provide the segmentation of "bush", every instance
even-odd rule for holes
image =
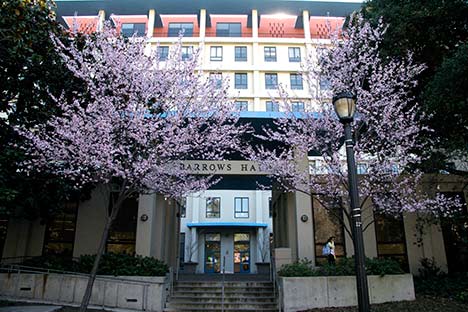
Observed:
[[[283,265],[278,272],[279,277],[280,276],[289,277],[298,277],[315,276],[317,275],[312,266],[312,265],[311,261],[310,261],[306,259],[290,264]]]
[[[293,264],[283,265],[278,272],[278,276],[289,277],[320,276],[344,276],[355,275],[355,269],[354,258],[342,258],[337,261],[336,265],[325,264],[325,265],[318,267],[313,267],[311,261],[306,260],[302,260]],[[378,275],[382,276],[388,274],[400,274],[404,273],[397,261],[389,259],[366,259],[366,273],[369,275]]]
[[[168,266],[162,261],[151,257],[135,256],[124,254],[117,254],[109,253],[102,256],[98,272],[99,275],[142,276],[163,276],[169,271]],[[24,262],[23,265],[47,269],[69,271],[89,274],[94,263],[95,255],[84,255],[75,260],[58,256],[44,256],[31,259]]]
[[[464,303],[468,303],[468,273],[462,273],[452,276],[445,274],[436,263],[434,259],[423,258],[420,262],[422,267],[419,270],[419,276],[415,277],[414,281],[415,283],[415,290],[418,295],[423,295],[435,297],[440,297],[452,299]]]

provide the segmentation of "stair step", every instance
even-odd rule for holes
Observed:
[[[181,303],[173,303],[169,302],[166,306],[167,308],[182,309],[208,309],[206,308],[222,309],[223,305],[220,303],[197,303],[193,302]],[[244,308],[247,309],[276,309],[278,304],[274,303],[251,303],[231,304],[225,303],[223,308],[228,309]]]
[[[181,308],[174,309],[176,308],[166,308],[162,311],[167,312],[193,312],[208,311],[213,312],[232,311],[253,312],[259,312],[257,311],[266,312],[278,312],[278,308],[271,309],[267,308],[266,309],[262,308],[258,308],[252,309],[244,308],[238,307],[240,308],[226,308],[222,309],[212,308],[191,308],[187,309]]]
[[[269,312],[278,311],[277,297],[275,297],[274,284],[270,281],[259,281],[255,280],[239,281],[226,281],[224,284],[220,281],[182,281],[178,280],[174,286],[172,295],[167,299],[165,312],[194,312],[207,311],[205,312],[230,311],[253,312],[255,311],[264,312]],[[224,299],[222,290],[224,285]]]
[[[230,297],[225,297],[223,302],[231,304],[238,304],[247,303],[245,304],[254,303],[274,303],[277,298],[271,297],[250,297],[246,298],[234,297],[228,298]],[[200,298],[194,297],[188,297],[180,296],[178,297],[172,296],[170,300],[171,303],[181,303],[200,302],[221,303],[223,300],[223,298],[219,297],[204,297]]]

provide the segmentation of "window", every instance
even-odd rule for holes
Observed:
[[[145,23],[123,23],[121,27],[121,33],[123,36],[130,37],[134,35],[138,37],[141,37],[145,35],[145,31],[146,25]]]
[[[179,250],[179,265],[182,269],[185,261],[185,233],[181,232],[183,233],[180,233]]]
[[[235,61],[247,61],[247,47],[245,46],[236,46],[235,49]]]
[[[43,253],[47,255],[56,254],[67,256],[72,256],[74,244],[76,225],[76,220],[78,204],[77,202],[69,202],[64,205],[63,210],[52,218],[47,224],[44,243]]]
[[[277,89],[278,85],[278,83],[277,74],[270,73],[266,73],[265,76],[265,88],[268,89]]]
[[[247,74],[245,73],[235,73],[235,89],[247,89],[248,85],[247,80]]]
[[[265,62],[275,62],[277,61],[276,52],[276,47],[264,47],[264,58]]]
[[[3,214],[1,214],[0,217],[0,259],[1,259],[5,243],[7,235],[9,218],[8,217],[7,215]]]
[[[206,218],[220,218],[220,198],[218,197],[208,197],[206,200]]]
[[[358,163],[357,166],[357,174],[364,175],[362,174],[367,174],[367,164],[365,163]]]
[[[377,253],[379,258],[390,258],[399,261],[403,268],[407,270],[408,268],[408,263],[406,249],[404,225],[402,216],[388,216],[383,214],[375,213],[374,215],[377,246]]]
[[[160,61],[164,61],[167,60],[169,52],[169,47],[167,46],[158,46],[157,49],[157,56],[158,56]]]
[[[236,110],[239,111],[248,111],[248,102],[246,101],[237,101],[235,102]]]
[[[290,78],[291,88],[293,90],[302,90],[303,88],[303,84],[302,75],[298,74],[290,74]]]
[[[182,60],[190,60],[192,58],[193,52],[193,47],[191,46],[182,46],[181,49],[181,54]]]
[[[181,34],[185,37],[192,37],[193,35],[193,23],[169,23],[168,30],[168,37],[178,37],[180,33]]]
[[[288,48],[289,62],[299,62],[301,61],[301,57],[300,48],[298,47],[290,47]]]
[[[249,218],[249,201],[248,197],[236,197],[234,200],[234,206],[235,218]]]
[[[186,216],[186,203],[187,201],[185,197],[178,200],[177,203],[179,210],[180,216],[181,218],[185,218]]]
[[[124,200],[122,205],[109,233],[107,242],[106,251],[118,254],[123,253],[131,255],[135,254],[136,231],[137,225],[138,203],[137,197],[131,197]]]
[[[304,102],[293,102],[292,105],[292,111],[295,112],[304,112],[305,110]]]
[[[315,246],[316,264],[323,264],[327,262],[326,256],[322,255],[322,249],[323,247],[331,236],[335,236],[335,253],[338,258],[346,256],[345,249],[345,245],[344,232],[342,222],[343,221],[342,202],[340,198],[334,198],[326,196],[314,196],[313,201],[314,237],[315,235]]]
[[[223,51],[222,46],[212,46],[210,49],[210,60],[213,61],[222,61],[223,55]]]
[[[324,78],[320,78],[320,89],[325,91],[326,90],[330,90],[331,88],[331,84],[329,80]]]
[[[279,104],[278,102],[268,101],[266,103],[266,111],[269,112],[279,112]]]
[[[216,88],[218,88],[218,89],[222,88],[223,81],[222,80],[222,74],[220,73],[210,73],[210,78],[211,82],[215,84]]]
[[[272,218],[273,214],[273,208],[272,199],[273,198],[269,197],[269,217]]]
[[[241,27],[241,23],[217,23],[216,28],[216,36],[219,37],[240,37],[242,36]]]

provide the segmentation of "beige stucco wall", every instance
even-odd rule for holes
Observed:
[[[33,220],[33,221],[17,218],[10,218],[8,225],[8,230],[4,248],[2,258],[14,258],[10,260],[15,262],[15,258],[38,256],[42,255],[43,244],[45,233],[45,225],[41,224],[40,219]]]
[[[80,203],[77,216],[75,238],[73,256],[76,257],[87,254],[95,254],[98,248],[101,236],[105,225],[108,206],[109,193],[105,191],[104,187],[99,186],[92,191],[91,198],[84,202]]]

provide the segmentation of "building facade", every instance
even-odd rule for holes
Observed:
[[[300,111],[313,104],[309,86],[300,74],[302,62],[324,44],[328,44],[329,32],[341,27],[347,14],[360,7],[360,3],[315,1],[206,1],[108,1],[58,1],[57,18],[72,30],[99,31],[107,20],[123,34],[145,36],[150,48],[155,49],[163,61],[182,32],[183,58],[190,58],[195,49],[200,49],[200,69],[215,80],[228,79],[230,96],[234,98],[242,117],[260,123],[275,118],[281,109],[275,99],[278,95],[277,86],[281,83],[294,97],[293,110]],[[271,244],[277,268],[283,264],[306,258],[319,265],[324,259],[320,251],[328,237],[335,236],[338,257],[352,256],[354,252],[351,238],[340,223],[329,214],[321,204],[325,201],[338,210],[344,208],[342,200],[334,198],[318,199],[316,194],[309,195],[297,192],[283,193],[273,188],[269,191],[258,190],[255,182],[263,176],[258,172],[245,172],[253,164],[232,162],[233,166],[240,166],[236,172],[221,172],[230,177],[224,185],[177,201],[170,200],[161,195],[142,195],[126,202],[110,234],[106,249],[110,252],[123,252],[155,257],[164,260],[174,267],[178,267],[183,263],[195,262],[197,273],[253,273],[257,272],[257,263],[269,262],[269,249]],[[68,203],[64,212],[46,221],[0,218],[0,244],[4,261],[15,261],[20,258],[58,253],[75,256],[95,253],[104,224],[109,194],[104,194],[98,190],[94,191],[90,200],[80,203]],[[364,233],[367,257],[397,258],[411,273],[417,273],[422,258],[434,258],[437,264],[450,271],[468,270],[468,248],[459,233],[468,223],[464,221],[447,226],[428,225],[424,231],[419,231],[417,225],[418,215],[407,214],[391,219],[374,214],[371,205],[364,212],[366,218],[374,221]],[[432,192],[454,193],[468,198],[467,179],[449,175],[439,175],[428,178],[425,186]],[[317,160],[312,158],[305,161],[303,169],[315,173]],[[328,88],[327,82],[317,82],[317,88]],[[244,184],[246,175],[250,182]]]

